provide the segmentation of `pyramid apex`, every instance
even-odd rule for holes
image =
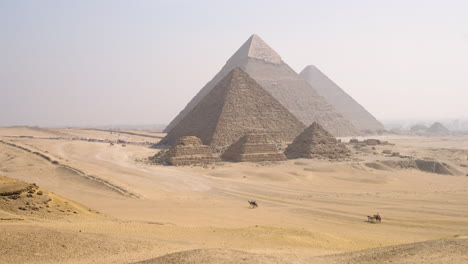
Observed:
[[[314,65],[308,65],[302,70],[301,74],[306,74],[316,72],[320,72],[320,70]]]
[[[279,64],[283,63],[283,62],[279,54],[275,51],[267,44],[256,34],[252,34],[249,38],[230,59],[229,61],[237,61],[242,58],[250,58],[262,60],[266,62],[275,64]]]
[[[307,65],[304,69],[304,70],[309,69],[319,69],[314,65]]]
[[[245,75],[249,76],[248,75],[248,74],[243,71],[240,67],[236,67],[234,68],[227,74],[225,78],[231,79],[236,78],[238,78]]]

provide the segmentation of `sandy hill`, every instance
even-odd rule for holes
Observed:
[[[375,131],[384,129],[384,126],[370,113],[361,105],[340,87],[316,67],[312,65],[308,65],[299,75],[306,80],[313,88],[331,104],[336,108],[336,110],[352,123],[356,128],[362,131],[366,130]]]
[[[159,145],[174,145],[178,139],[184,136],[195,136],[200,138],[204,144],[217,147],[228,146],[247,133],[263,133],[276,142],[289,142],[306,127],[279,102],[246,73],[239,68],[235,68],[202,99],[159,143]]]
[[[317,258],[310,263],[328,263],[332,264],[337,263],[360,264],[396,263],[408,264],[425,263],[429,264],[450,263],[468,263],[468,239],[453,239],[451,240],[437,240],[406,244],[365,250],[340,254],[326,256]]]
[[[441,240],[427,241],[365,250],[352,252],[314,257],[306,260],[283,256],[277,257],[267,254],[259,254],[236,250],[220,249],[200,249],[177,252],[152,259],[135,263],[138,264],[236,264],[238,263],[247,264],[326,264],[345,263],[352,264],[364,264],[397,263],[409,264],[424,263],[434,264],[445,263],[468,263],[468,256],[466,252],[468,249],[468,239],[452,239],[450,240]]]
[[[0,215],[2,220],[21,220],[41,218],[42,219],[51,219],[55,220],[62,219],[81,219],[84,217],[97,217],[95,212],[79,204],[61,197],[55,194],[39,188],[36,184],[30,184],[4,176],[0,176]]]
[[[239,67],[248,74],[269,93],[275,98],[303,123],[308,126],[314,121],[318,121],[321,124],[329,131],[336,136],[355,135],[359,133],[355,127],[346,119],[328,102],[321,96],[301,77],[282,60],[280,56],[257,35],[252,35],[226,63],[219,73],[199,91],[199,92],[167,127],[164,132],[168,132],[181,122],[184,117],[191,112],[204,97],[234,68]]]

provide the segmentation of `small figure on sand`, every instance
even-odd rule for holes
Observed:
[[[258,205],[256,201],[254,200],[248,200],[249,206],[249,208],[254,208],[258,207]]]
[[[377,222],[381,222],[381,215],[380,217],[379,213],[376,214],[372,216],[367,216],[368,220],[368,222],[374,223]]]

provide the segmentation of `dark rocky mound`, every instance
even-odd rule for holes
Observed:
[[[423,160],[403,159],[401,160],[384,160],[380,162],[368,163],[367,162],[366,166],[376,169],[383,170],[388,170],[388,168],[399,169],[415,169],[426,172],[445,175],[463,175],[463,173],[459,171],[448,163],[431,160]],[[385,166],[381,166],[382,163]]]
[[[196,249],[187,251],[177,252],[156,258],[135,263],[136,264],[291,264],[293,263],[283,259],[274,258],[275,257],[251,253],[236,250],[224,249]]]
[[[355,264],[371,264],[394,263],[417,264],[422,263],[429,264],[452,263],[468,263],[468,239],[454,239],[450,240],[441,240],[427,241],[393,246],[369,249],[346,253],[337,254],[314,258],[310,263],[325,264],[323,263],[332,264],[340,263]]]

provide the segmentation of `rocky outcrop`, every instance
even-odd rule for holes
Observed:
[[[384,160],[380,162],[376,162],[370,165],[366,164],[369,168],[370,167],[377,169],[383,169],[375,164],[382,164],[390,168],[395,169],[415,169],[426,172],[445,175],[463,175],[463,173],[459,171],[448,163],[438,161],[434,160],[429,160],[415,159],[417,160],[409,159],[401,159],[397,160]]]
[[[227,148],[227,150],[221,155],[222,159],[227,161],[242,162],[252,162],[275,161],[282,161],[287,159],[284,154],[278,152],[276,145],[268,140],[266,134],[249,134],[242,137],[237,141]]]
[[[461,175],[462,173],[457,170],[450,165],[446,163],[437,161],[429,160],[415,160],[416,164],[419,169],[419,170],[432,173],[447,175]]]
[[[336,138],[323,128],[316,122],[311,125],[298,136],[294,140],[285,150],[285,154],[288,159],[303,158],[317,158],[340,159],[349,157],[351,154],[350,150],[343,144],[339,142]]]
[[[360,141],[357,139],[350,139],[349,143],[353,145],[371,146],[380,145],[389,145],[389,142],[387,141],[383,141],[376,139],[366,139],[362,141]]]

